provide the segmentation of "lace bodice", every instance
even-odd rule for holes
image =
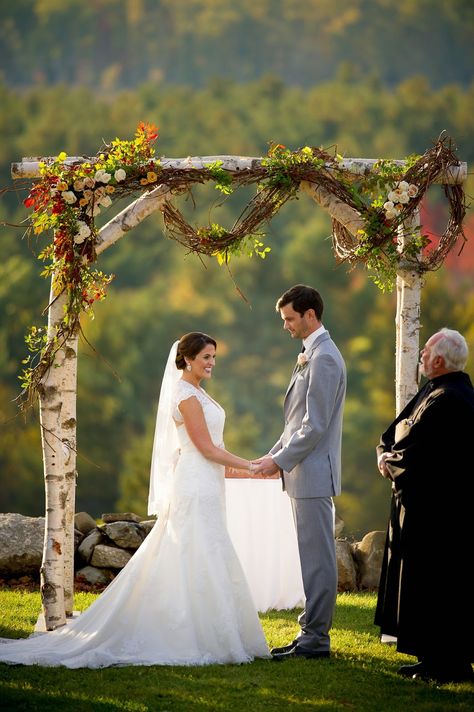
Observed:
[[[182,449],[191,444],[191,441],[184,425],[182,416],[178,407],[181,402],[194,396],[202,406],[207,426],[213,443],[218,446],[223,446],[223,433],[225,421],[225,412],[221,406],[215,401],[201,388],[196,387],[186,381],[181,379],[178,383],[175,395],[175,407],[173,416],[178,426],[178,438]]]

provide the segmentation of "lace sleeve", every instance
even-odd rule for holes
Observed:
[[[177,386],[175,396],[175,408],[174,417],[178,422],[182,422],[183,419],[178,407],[182,401],[189,399],[191,397],[196,397],[202,406],[206,403],[206,396],[197,388],[185,381],[180,380]]]

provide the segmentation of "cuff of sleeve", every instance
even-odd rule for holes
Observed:
[[[281,462],[281,456],[282,452],[281,450],[276,453],[271,455],[274,462],[279,468],[281,470],[285,470],[288,468],[285,468],[284,463]]]

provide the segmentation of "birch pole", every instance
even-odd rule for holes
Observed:
[[[64,575],[64,602],[66,618],[72,616],[74,601],[74,563],[75,547],[74,524],[77,471],[76,467],[77,453],[76,415],[77,395],[78,346],[78,329],[66,343],[65,352],[65,358],[68,364],[64,374],[65,382],[65,388],[70,388],[70,397],[64,397],[61,422],[61,440],[64,458],[64,470],[66,497],[65,514]]]
[[[422,279],[420,272],[415,263],[402,262],[397,272],[396,353],[395,381],[396,385],[396,415],[400,412],[418,390],[419,339]],[[409,220],[405,220],[399,231],[399,251],[402,252],[413,234],[419,230],[420,224],[419,210],[416,210]]]
[[[46,502],[46,514],[43,556],[40,572],[40,586],[46,630],[52,630],[66,623],[66,610],[64,581],[66,561],[69,567],[71,556],[66,553],[68,543],[67,523],[71,516],[67,514],[68,501],[71,508],[71,485],[75,477],[75,418],[71,423],[71,414],[75,414],[77,359],[77,336],[75,335],[56,351],[52,365],[44,376],[39,388],[39,401]],[[54,339],[63,317],[68,295],[64,292],[56,296],[53,286],[54,280],[53,274],[50,295],[47,336],[49,344]],[[66,443],[63,439],[63,430],[68,430],[74,435]]]

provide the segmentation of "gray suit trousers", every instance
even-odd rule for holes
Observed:
[[[337,593],[337,567],[334,531],[334,506],[331,497],[318,497],[316,498],[290,498],[296,530],[305,596],[305,608],[299,619],[301,630],[298,636],[298,646],[311,651],[330,651],[330,631]]]

